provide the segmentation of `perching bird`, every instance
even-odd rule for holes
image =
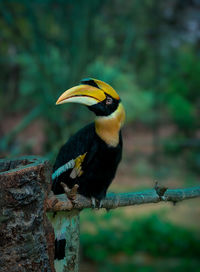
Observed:
[[[75,184],[79,184],[78,193],[90,198],[100,201],[106,196],[107,190],[115,175],[119,163],[121,159],[122,151],[122,139],[120,130],[125,120],[125,113],[119,96],[113,88],[106,83],[96,79],[89,78],[81,80],[81,84],[66,91],[60,96],[56,103],[57,105],[72,102],[86,105],[88,109],[94,112],[96,116],[95,121],[81,129],[66,142],[61,148],[58,155],[53,169],[53,173],[52,177],[53,181],[52,189],[55,195],[65,193],[60,183],[63,182],[71,189]]]
[[[96,199],[100,207],[101,201],[106,195],[107,190],[115,175],[119,163],[121,159],[122,151],[122,139],[120,130],[125,120],[125,113],[119,96],[113,88],[106,83],[96,79],[83,79],[80,84],[66,91],[57,100],[56,104],[61,104],[71,102],[78,103],[86,105],[89,109],[95,113],[96,117],[95,121],[81,129],[62,146],[57,157],[53,170],[52,179],[53,182],[52,187],[54,194],[61,194],[65,192],[60,182],[65,183],[69,188],[73,188],[74,184],[78,184],[78,193],[83,195],[92,199],[93,206],[96,206]],[[51,217],[51,221],[54,227],[55,235],[55,260],[54,264],[57,271],[62,271],[66,261],[66,256],[70,255],[70,245],[66,243],[67,232],[66,229],[70,224],[65,217],[65,213],[59,212],[56,215]]]

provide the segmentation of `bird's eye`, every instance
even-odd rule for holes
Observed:
[[[106,100],[106,105],[108,105],[112,104],[113,100],[111,97],[107,97]]]

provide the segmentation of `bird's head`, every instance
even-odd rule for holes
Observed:
[[[81,85],[79,85],[71,88],[65,91],[58,99],[56,103],[58,106],[58,104],[69,103],[78,103],[86,105],[92,111],[98,116],[108,116],[114,112],[116,111],[120,102],[120,98],[116,91],[108,84],[102,81],[95,79],[89,78],[81,80]]]

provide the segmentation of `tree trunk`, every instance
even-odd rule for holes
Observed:
[[[28,156],[14,160],[0,160],[0,253],[0,272],[30,272],[34,271],[49,272],[55,272],[54,265],[54,231],[46,216],[46,200],[50,190],[50,176],[51,172],[48,162],[44,159],[37,157]]]

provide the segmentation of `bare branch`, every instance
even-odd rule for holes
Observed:
[[[184,200],[197,197],[200,197],[200,187],[195,187],[180,189],[167,189],[163,187],[156,185],[155,189],[143,191],[144,192],[121,193],[117,194],[109,193],[102,203],[102,208],[108,209],[113,209],[119,207],[136,205],[148,203],[157,203],[162,201],[166,201],[175,203]],[[91,208],[92,206],[91,199],[82,196],[78,194],[76,196],[72,203],[69,199],[67,199],[65,194],[57,195],[58,202],[51,206],[51,198],[48,199],[47,210],[50,211],[59,211],[76,209],[81,210],[85,208]]]
[[[157,181],[154,188],[155,189],[157,194],[162,198],[164,195],[167,189],[166,187],[162,186],[159,185]]]

